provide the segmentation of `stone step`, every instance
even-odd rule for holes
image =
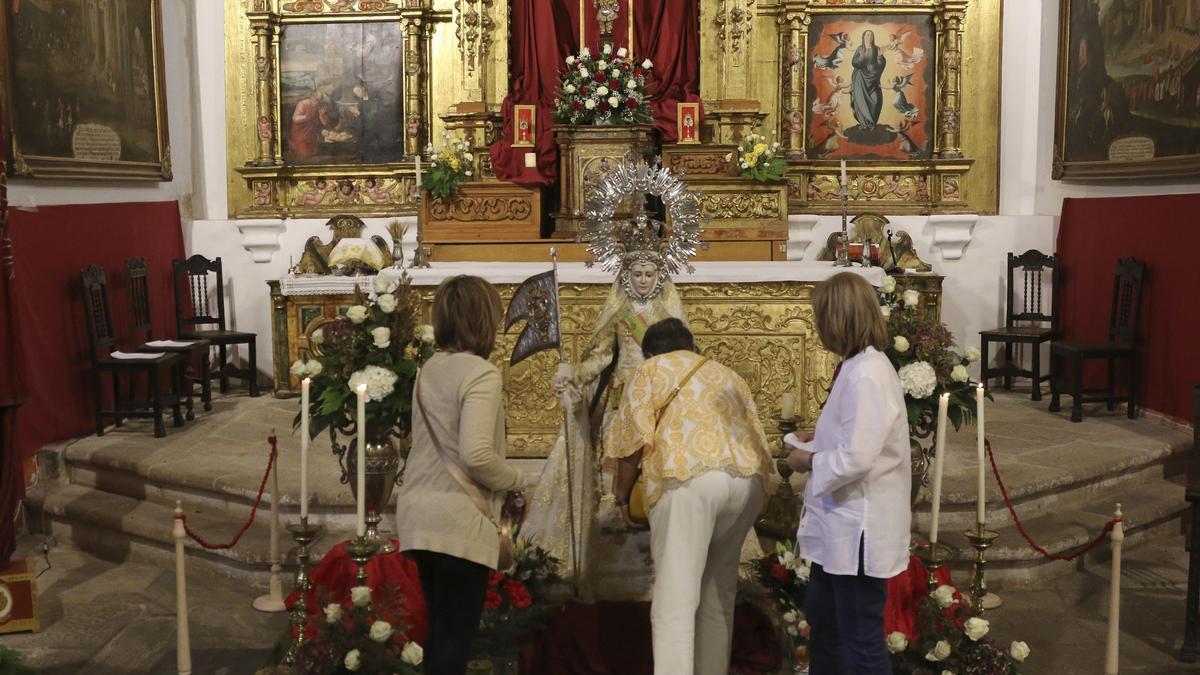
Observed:
[[[1187,509],[1182,481],[1177,479],[1144,485],[1123,486],[1086,504],[1028,517],[1018,508],[1018,513],[1029,535],[1051,554],[1062,555],[1076,550],[1092,540],[1112,516],[1118,502],[1122,505],[1126,548],[1153,537],[1181,533],[1183,515]],[[985,553],[987,580],[999,587],[1025,587],[1045,583],[1047,578],[1076,569],[1081,563],[1047,560],[1029,546],[1014,524],[1009,521],[1006,525],[988,527],[999,534],[994,546]],[[960,528],[945,530],[941,541],[958,550],[958,560],[951,565],[960,584],[965,585],[969,579],[974,550]],[[1082,564],[1094,564],[1110,559],[1110,542],[1106,540],[1085,557]]]
[[[77,546],[105,558],[123,560],[133,557],[171,566],[174,555],[174,507],[82,486],[58,483],[41,483],[30,490],[25,499],[31,531],[73,542]],[[270,574],[270,529],[268,512],[261,511],[233,549],[207,550],[189,538],[185,540],[189,564],[202,565],[207,571],[265,586]],[[211,543],[227,543],[246,521],[198,503],[184,502],[183,507],[190,528]],[[350,531],[325,530],[311,546],[315,561],[334,543],[348,538]],[[283,521],[281,525],[280,548],[286,569],[294,569],[294,545]],[[294,572],[285,572],[285,580]]]

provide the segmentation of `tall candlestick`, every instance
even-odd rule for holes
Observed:
[[[847,165],[845,159],[840,160],[840,185],[844,188],[847,183]]]
[[[365,472],[366,456],[365,452],[366,442],[366,430],[365,409],[367,390],[367,384],[362,384],[357,387],[357,455],[356,472],[357,476],[356,532],[358,537],[363,537],[365,533]]]
[[[421,189],[421,176],[422,172],[421,167],[421,157],[419,152],[417,153],[415,164],[415,179],[417,195],[419,200]]]
[[[944,392],[939,398],[937,422],[934,451],[933,482],[932,481],[930,542],[932,546],[938,542],[940,507],[945,437],[946,428],[949,394]]]
[[[795,394],[788,392],[781,395],[781,419],[786,420],[793,420],[795,417]]]
[[[308,514],[308,449],[310,437],[309,424],[309,407],[311,378],[307,377],[302,380],[301,409],[302,407],[301,426],[300,471],[300,512],[301,518],[307,518]]]
[[[986,486],[985,481],[985,466],[987,462],[985,447],[985,415],[984,411],[985,395],[985,386],[981,383],[977,387],[977,449],[978,471],[978,488],[977,521],[981,528],[986,523],[985,514]]]

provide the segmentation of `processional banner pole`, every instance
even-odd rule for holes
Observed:
[[[574,495],[574,471],[573,454],[571,450],[571,397],[566,390],[559,399],[563,410],[564,428],[564,446],[567,468],[567,484],[569,509],[571,561],[574,593],[577,597],[580,591],[578,538],[576,527],[576,517],[577,513]],[[558,350],[560,358],[560,371],[569,366],[563,345],[557,261],[557,247],[551,247],[550,254],[552,260],[554,297],[554,320],[558,335]]]

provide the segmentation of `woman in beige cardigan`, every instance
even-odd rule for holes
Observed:
[[[500,298],[495,288],[481,278],[462,275],[445,280],[435,293],[431,311],[437,350],[420,371],[413,401],[412,448],[397,503],[397,530],[402,549],[416,561],[427,608],[429,630],[424,649],[424,670],[430,675],[463,675],[483,608],[489,571],[497,566],[499,551],[496,519],[506,492],[524,487],[526,480],[522,473],[507,463],[501,373],[487,359],[493,350],[497,328],[502,316]],[[436,444],[492,506],[493,519],[486,518],[444,463]]]

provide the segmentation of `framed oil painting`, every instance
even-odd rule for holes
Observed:
[[[9,172],[15,176],[57,178],[171,180],[172,175],[163,72],[162,24],[160,0],[27,0],[6,4],[2,14],[3,64],[6,139],[10,155]]]
[[[1063,179],[1102,179],[1163,177],[1200,174],[1200,44],[1196,38],[1196,28],[1200,23],[1200,7],[1193,1],[1126,2],[1117,0],[1061,0],[1056,132],[1053,177]]]
[[[402,34],[399,21],[347,23],[300,23],[284,25],[280,39],[280,124],[284,163],[292,165],[382,164],[400,161],[404,157],[403,132]]]
[[[812,159],[924,160],[931,158],[931,140],[935,118],[935,79],[934,60],[936,33],[932,14],[831,14],[814,15],[808,34],[807,55],[807,76],[806,155]]]

